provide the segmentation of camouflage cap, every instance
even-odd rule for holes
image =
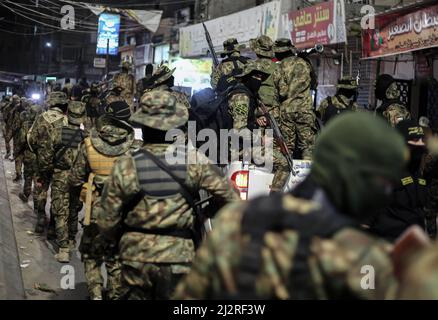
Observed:
[[[257,60],[250,60],[244,67],[242,71],[242,73],[235,75],[236,78],[240,78],[248,75],[252,73],[253,72],[260,72],[269,75],[270,73],[269,66],[265,63],[263,61]]]
[[[269,58],[273,58],[274,56],[272,49],[272,48],[274,44],[271,38],[265,35],[262,35],[255,39],[251,39],[250,42],[250,48],[258,55]]]
[[[341,89],[339,88],[346,89],[356,89],[358,88],[357,81],[351,77],[349,76],[345,76],[347,77],[342,77],[342,78],[338,80],[338,85],[337,83],[336,88]]]
[[[229,38],[223,42],[224,52],[223,50],[222,54],[229,54],[239,50],[238,46],[239,44],[236,38]]]
[[[281,53],[290,51],[294,52],[295,50],[295,48],[291,42],[291,40],[286,38],[281,38],[276,40],[274,46],[273,44],[273,49],[274,53]]]
[[[12,97],[12,101],[16,102],[21,99],[20,98],[17,94],[16,95],[15,93]]]
[[[69,99],[68,101],[67,95],[63,92],[58,91],[54,91],[49,94],[47,99],[46,102],[46,103],[49,108],[58,105],[63,105],[68,104]]]
[[[164,91],[152,91],[144,93],[141,98],[139,110],[131,116],[130,121],[138,124],[159,130],[165,131],[182,126],[188,121],[188,109],[183,104],[179,103],[175,97],[170,92]]]
[[[165,82],[166,81],[172,76],[176,68],[171,69],[167,66],[165,65],[163,65],[156,69],[156,70],[152,76],[155,85],[158,85]]]
[[[84,122],[85,112],[85,104],[79,101],[70,101],[68,107],[68,111],[67,115],[68,119],[68,122],[74,124],[79,125]]]

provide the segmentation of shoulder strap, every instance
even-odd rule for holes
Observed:
[[[62,157],[71,146],[72,144],[82,131],[79,129],[74,132],[76,133],[74,133],[60,152],[60,153],[56,155],[55,162],[55,163],[61,159]]]

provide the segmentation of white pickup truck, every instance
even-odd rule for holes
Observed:
[[[240,162],[232,162],[227,169],[227,177],[234,185],[240,193],[241,200],[249,200],[262,195],[268,195],[271,190],[271,186],[274,175],[272,172],[268,171],[261,167],[239,161]],[[296,176],[290,174],[287,182],[284,188],[284,191],[292,190],[297,184],[304,180],[310,171],[311,161],[307,160],[293,160],[294,171],[296,172]]]

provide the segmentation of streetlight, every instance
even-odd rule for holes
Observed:
[[[52,47],[52,43],[50,42],[46,42],[45,46],[49,48]]]

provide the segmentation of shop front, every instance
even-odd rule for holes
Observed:
[[[393,75],[397,80],[401,94],[401,101],[406,104],[415,119],[424,116],[428,117],[433,127],[438,127],[438,81],[438,64],[434,61],[438,60],[438,5],[418,5],[407,7],[377,15],[375,21],[375,29],[363,31],[362,39],[363,59],[378,61],[376,75],[385,73]]]

